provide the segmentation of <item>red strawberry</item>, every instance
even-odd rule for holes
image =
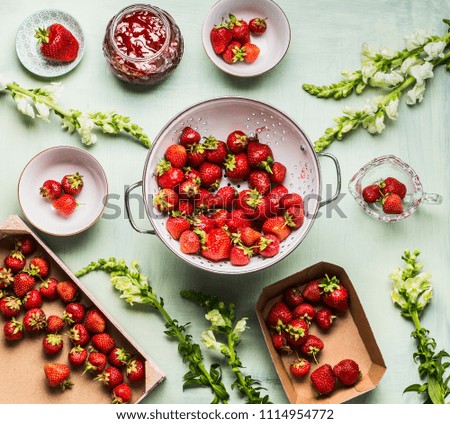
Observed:
[[[73,214],[75,210],[78,206],[78,204],[74,198],[74,197],[68,194],[65,194],[60,197],[52,202],[52,206],[57,212],[66,217],[67,217]]]
[[[240,228],[247,227],[251,226],[251,222],[248,218],[243,210],[239,209],[236,209],[230,212],[228,220],[226,221],[226,225],[231,233],[236,233]]]
[[[280,352],[284,352],[289,353],[293,351],[291,349],[287,342],[286,338],[283,334],[277,333],[273,333],[271,337],[273,345],[276,350]]]
[[[228,153],[227,146],[225,142],[218,140],[215,137],[211,136],[207,138],[204,143],[204,146],[206,150],[206,160],[212,163],[219,165],[223,164]]]
[[[189,199],[180,199],[177,206],[175,213],[172,215],[175,217],[187,217],[194,214],[195,208],[194,202]]]
[[[130,387],[127,383],[122,383],[115,387],[114,388],[112,393],[113,397],[112,403],[115,404],[124,404],[129,403],[132,397],[132,391]]]
[[[199,252],[201,245],[199,238],[195,232],[190,230],[185,230],[181,235],[179,240],[180,242],[180,249],[182,253],[189,254],[194,254]]]
[[[203,145],[198,143],[193,145],[192,145],[187,152],[188,158],[188,164],[190,167],[197,168],[203,163],[206,157],[206,151]]]
[[[316,304],[320,303],[322,299],[321,296],[322,291],[319,285],[320,285],[320,281],[318,280],[313,280],[308,283],[305,287],[303,291],[303,296],[306,301],[312,304]]]
[[[117,368],[113,366],[108,366],[102,373],[98,374],[96,378],[94,379],[103,382],[106,386],[107,384],[108,388],[113,389],[117,386],[122,383],[124,378],[122,372]]]
[[[14,277],[10,269],[0,267],[0,289],[5,289],[11,286],[14,280]]]
[[[346,312],[348,308],[348,292],[346,288],[342,285],[338,279],[334,276],[330,279],[327,274],[319,285],[323,292],[322,297],[323,303],[329,307],[335,309],[340,312]]]
[[[39,290],[42,297],[48,300],[53,300],[57,298],[58,296],[57,289],[58,281],[54,278],[48,278],[39,285]]]
[[[297,193],[289,193],[285,195],[280,199],[280,208],[283,209],[287,210],[291,207],[296,207],[303,208],[304,204],[303,203],[303,198]]]
[[[308,322],[309,324],[315,318],[316,314],[316,312],[314,308],[311,304],[307,303],[302,303],[297,306],[293,311],[293,317],[296,318],[300,318]]]
[[[204,162],[200,165],[199,170],[202,187],[211,190],[216,190],[219,186],[222,176],[222,171],[221,167],[215,164],[207,162]]]
[[[175,168],[182,168],[186,165],[187,161],[187,152],[185,147],[180,144],[172,144],[166,149],[165,154],[165,159],[170,162],[171,166]]]
[[[15,319],[13,316],[12,319],[8,321],[4,324],[3,331],[6,340],[13,341],[17,341],[23,338],[24,333],[23,332],[23,324]]]
[[[212,230],[215,226],[214,220],[204,214],[200,214],[198,215],[193,217],[191,221],[193,228],[202,230],[207,233]]]
[[[270,209],[270,204],[267,199],[268,198],[263,197],[259,197],[259,198],[256,203],[255,208],[245,212],[249,219],[258,221],[263,222],[268,218],[269,218],[271,214]],[[256,189],[252,190],[253,191]]]
[[[242,44],[237,41],[233,41],[228,44],[228,45],[224,52],[222,53],[222,57],[225,62],[229,64],[233,64],[239,61],[243,61],[243,57],[240,47],[241,49],[241,45]]]
[[[71,325],[75,323],[82,323],[85,317],[86,311],[86,309],[84,305],[79,303],[73,302],[74,303],[70,303],[66,306],[62,319],[69,325]]]
[[[227,146],[230,152],[235,154],[243,152],[246,150],[248,142],[248,137],[244,132],[240,130],[236,130],[229,134],[227,138]]]
[[[93,308],[88,311],[86,315],[84,324],[86,329],[92,334],[104,333],[106,326],[106,319],[104,315],[101,311],[96,308]]]
[[[60,182],[53,180],[46,180],[40,188],[39,191],[41,196],[46,199],[49,200],[54,200],[58,198],[62,195],[62,187]]]
[[[379,187],[377,184],[373,184],[364,188],[362,192],[363,199],[368,203],[373,203],[380,199],[381,195]]]
[[[50,270],[50,263],[45,259],[41,257],[36,257],[31,260],[30,265],[30,269],[33,273],[33,275],[36,275],[44,279],[48,277]]]
[[[156,171],[157,181],[158,185],[162,188],[166,188],[173,189],[181,183],[184,179],[184,174],[182,170],[178,168],[172,166],[171,163],[164,159],[162,159],[156,167]]]
[[[248,163],[250,167],[254,169],[259,168],[264,169],[270,173],[271,171],[271,166],[273,162],[273,154],[271,148],[267,145],[253,140],[248,143],[247,150]]]
[[[14,317],[18,316],[20,314],[22,302],[17,297],[13,296],[7,296],[0,299],[0,312],[4,318],[8,319]]]
[[[229,212],[223,209],[219,209],[214,212],[211,216],[211,218],[214,222],[216,228],[220,228],[224,226],[229,218],[230,218],[230,216]]]
[[[227,178],[234,181],[242,181],[247,180],[249,175],[251,171],[249,165],[246,153],[242,152],[235,155],[231,154],[227,155],[225,162],[225,166]]]
[[[23,305],[25,310],[29,310],[35,308],[39,308],[41,307],[43,302],[42,297],[39,291],[35,289],[33,289],[26,294],[23,300]]]
[[[354,360],[349,359],[342,360],[332,368],[333,373],[339,381],[339,382],[345,386],[353,386],[360,377],[361,375],[358,364]]]
[[[23,319],[23,324],[26,330],[32,333],[39,333],[47,327],[47,321],[45,313],[39,308],[34,308],[26,312]]]
[[[242,44],[248,43],[250,40],[250,31],[247,22],[242,19],[237,19],[234,15],[230,14],[229,17],[228,25],[232,32],[232,39],[241,43]]]
[[[14,250],[10,252],[10,253],[4,260],[4,264],[6,268],[8,268],[14,273],[18,273],[22,271],[26,264],[26,261],[24,255],[21,251],[17,250]]]
[[[290,371],[294,376],[298,377],[302,377],[308,374],[310,370],[310,364],[306,359],[302,358],[296,358],[290,365]]]
[[[63,320],[58,316],[54,315],[50,315],[47,319],[47,332],[50,333],[57,333],[63,329],[65,324]]]
[[[153,201],[154,206],[161,212],[173,211],[178,203],[179,198],[177,193],[173,189],[165,188],[162,189],[154,196]]]
[[[75,174],[71,174],[65,175],[61,181],[61,186],[65,193],[74,196],[78,195],[81,191],[84,185],[83,176],[76,172]]]
[[[334,316],[332,311],[328,308],[322,308],[316,312],[315,321],[317,325],[321,328],[325,330],[328,330],[331,326],[336,316]]]
[[[270,179],[272,183],[281,185],[284,182],[287,170],[285,166],[279,162],[274,162],[271,167],[272,174],[271,172],[269,175]]]
[[[145,364],[143,360],[139,359],[134,359],[130,361],[129,361],[127,365],[126,374],[130,382],[136,383],[144,380],[145,378]]]
[[[65,27],[59,23],[55,23],[46,28],[39,28],[36,32],[35,37],[38,38],[40,45],[40,51],[45,58],[53,61],[62,62],[72,62],[77,58],[79,49],[79,43],[72,33]]]
[[[216,194],[217,204],[218,207],[225,209],[232,209],[237,199],[237,191],[234,187],[230,186],[226,186],[219,188],[219,189]]]
[[[195,144],[199,143],[201,139],[201,136],[197,131],[190,127],[185,127],[182,131],[182,132],[179,139],[180,144],[186,148],[190,147]]]
[[[246,214],[250,216],[253,215],[257,205],[261,203],[262,199],[261,195],[258,191],[254,189],[255,190],[242,190],[238,195],[237,207],[243,211]]]
[[[116,347],[109,353],[108,358],[108,360],[110,364],[116,367],[121,367],[125,365],[130,361],[131,357],[129,353],[123,348],[117,347]]]
[[[178,240],[183,232],[190,229],[191,226],[189,222],[183,217],[178,217],[172,216],[167,219],[166,224],[166,229],[175,240]]]
[[[280,216],[275,216],[277,217],[272,217],[267,219],[264,223],[262,227],[263,232],[265,235],[272,234],[278,237],[279,240],[282,241],[290,235],[291,231],[289,226],[287,226],[284,218]]]
[[[383,200],[383,211],[387,214],[399,214],[403,213],[403,207],[402,200],[400,196],[396,194],[388,194]]]
[[[252,34],[259,35],[263,34],[265,32],[267,28],[267,24],[266,22],[267,18],[254,18],[249,21],[249,29]]]
[[[281,198],[284,194],[284,190],[287,194],[287,189],[283,186],[278,186],[265,195],[266,200],[269,205],[269,211],[271,216],[277,215],[279,211],[280,208],[279,203]]]
[[[256,189],[262,196],[269,192],[271,185],[269,174],[265,171],[259,170],[255,170],[250,172],[248,179],[248,182],[250,189]]]
[[[91,342],[95,349],[107,355],[112,351],[115,346],[115,342],[113,338],[107,333],[99,333],[94,335],[93,334]]]
[[[319,367],[314,371],[312,373],[310,377],[311,382],[316,392],[320,395],[326,395],[330,393],[334,390],[336,384],[336,380],[331,367],[328,363]]]
[[[261,237],[261,236],[260,232],[255,230],[249,226],[240,228],[238,233],[240,239],[245,246],[249,247],[254,245],[258,243]]]
[[[198,197],[194,200],[194,204],[196,209],[204,210],[208,210],[211,209],[216,206],[217,201],[215,196],[210,192],[204,188],[200,187]]]
[[[291,322],[292,318],[292,313],[287,305],[283,301],[278,301],[273,305],[268,314],[267,320],[267,324],[271,327],[277,329],[278,332]]]
[[[293,229],[297,229],[301,227],[303,225],[304,219],[304,211],[302,207],[294,206],[290,206],[286,211],[284,215],[284,220],[285,218],[286,225]]]
[[[61,300],[65,303],[70,303],[75,301],[79,295],[79,290],[75,283],[71,281],[62,281],[57,284],[56,289],[57,293]]]
[[[14,277],[13,288],[14,293],[17,297],[21,298],[29,291],[33,289],[35,282],[35,278],[31,275],[26,272],[21,272]]]
[[[285,335],[289,344],[292,346],[300,346],[305,340],[308,335],[309,327],[307,322],[300,318],[296,318],[291,320],[288,324],[285,329]]]
[[[195,169],[190,167],[186,167],[182,169],[185,171],[185,181],[193,181],[197,183],[197,185],[200,185],[201,183],[200,175],[198,171]]]
[[[406,186],[398,180],[397,179],[392,177],[389,177],[380,183],[379,182],[379,187],[381,191],[381,192],[384,196],[388,194],[389,193],[398,195],[402,200],[406,195],[407,191],[407,190]]]
[[[63,340],[61,335],[57,334],[48,334],[43,340],[43,347],[45,352],[50,355],[54,355],[58,353],[62,350],[63,346]]]
[[[324,347],[324,343],[323,342],[319,337],[312,335],[308,335],[304,341],[305,342],[301,345],[300,350],[303,354],[313,357],[315,362],[318,363],[317,359],[317,355],[322,351]]]
[[[235,266],[244,266],[248,264],[249,263],[253,253],[251,248],[244,246],[238,246],[238,245],[232,247],[230,253],[230,263]]]
[[[44,364],[44,371],[47,381],[48,385],[51,387],[59,387],[63,390],[72,388],[73,383],[69,380],[70,372],[70,368],[65,364],[55,363],[50,364]]]
[[[16,245],[15,250],[22,251],[23,255],[27,256],[33,253],[35,250],[37,246],[36,242],[32,236],[28,234],[24,234],[26,235],[21,236],[17,242],[16,241]]]
[[[201,252],[202,256],[208,259],[214,261],[218,261],[223,260],[229,258],[232,245],[231,239],[225,231],[221,228],[216,228],[207,233],[205,233],[204,240]]]
[[[71,328],[67,334],[68,337],[74,345],[84,346],[89,342],[90,338],[89,332],[87,330],[83,324],[76,323],[72,328]]]
[[[71,365],[75,367],[81,367],[86,361],[88,354],[86,349],[78,345],[76,346],[75,346],[69,351],[68,356],[68,360]]]
[[[105,354],[100,352],[93,351],[89,355],[85,365],[85,371],[82,373],[89,372],[93,372],[98,374],[99,373],[103,371],[106,367],[107,358]]]
[[[299,286],[288,287],[284,292],[283,295],[284,300],[289,307],[294,308],[303,303],[304,301],[301,290],[300,290]]]
[[[268,234],[263,237],[260,238],[259,247],[259,254],[264,257],[272,257],[279,253],[280,247],[280,240],[276,235],[270,234]]]
[[[259,56],[260,52],[260,49],[256,44],[247,42],[247,43],[242,46],[241,51],[244,58],[245,62],[250,63],[252,63],[256,61]]]
[[[185,199],[194,199],[198,196],[200,189],[199,185],[193,180],[186,180],[181,183],[179,188],[179,192],[180,196],[181,197]]]
[[[223,22],[219,25],[214,26],[210,33],[210,39],[213,49],[216,54],[220,54],[224,52],[226,48],[231,41],[233,36],[233,32]]]

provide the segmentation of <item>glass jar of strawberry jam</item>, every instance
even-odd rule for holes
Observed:
[[[111,19],[107,26],[103,44],[103,52],[111,69],[115,76],[122,80],[133,84],[152,85],[159,82],[173,72],[181,60],[184,49],[184,42],[179,28],[171,16],[165,11],[154,6],[143,4],[137,4],[126,7]]]

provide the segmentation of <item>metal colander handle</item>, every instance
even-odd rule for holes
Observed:
[[[129,199],[130,201],[130,194],[135,188],[143,186],[142,185],[142,181],[139,181],[129,186],[125,191],[125,206],[127,214],[130,224],[134,230],[140,233],[146,234],[150,234],[154,235],[156,230],[152,229],[142,229],[135,224],[132,214]]]
[[[320,157],[327,157],[331,159],[333,161],[336,168],[336,180],[337,178],[336,187],[336,191],[334,195],[330,198],[324,200],[319,203],[319,209],[328,204],[336,200],[339,196],[341,192],[341,172],[340,165],[337,159],[334,155],[327,153],[318,153],[319,158]]]

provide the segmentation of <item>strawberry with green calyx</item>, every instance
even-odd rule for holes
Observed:
[[[225,51],[222,53],[222,57],[225,62],[229,64],[233,64],[244,60],[243,54],[241,50],[241,45],[242,44],[237,41],[232,41],[227,47]]]
[[[61,62],[72,62],[77,58],[79,49],[79,43],[72,33],[63,24],[55,23],[46,28],[40,28],[35,31],[35,38],[37,38],[40,45],[40,51],[45,58],[52,61]]]
[[[226,210],[222,209],[218,209],[211,215],[211,219],[212,219],[214,223],[216,228],[221,228],[225,226],[227,221],[230,219],[230,213]]]
[[[163,159],[157,164],[156,169],[157,181],[158,185],[162,188],[166,188],[173,189],[179,185],[184,179],[184,175],[183,171],[179,168],[173,167],[169,161]]]
[[[247,179],[251,171],[248,161],[246,152],[234,154],[228,154],[225,161],[225,169],[227,177],[231,180],[236,181],[243,181]]]
[[[248,264],[253,254],[253,252],[252,248],[242,245],[232,246],[230,253],[230,263],[235,266],[244,266]]]
[[[323,308],[319,310],[316,313],[314,320],[317,325],[324,330],[328,330],[332,325],[335,319],[337,318],[329,308]]]
[[[113,366],[108,366],[104,371],[97,375],[94,379],[103,382],[108,388],[113,389],[118,385],[123,383],[124,377],[121,371],[117,368]]]
[[[137,383],[144,380],[145,378],[145,363],[143,360],[136,358],[138,359],[133,359],[128,362],[127,365],[126,371],[126,375],[129,381],[133,383]]]
[[[274,162],[271,166],[272,173],[269,173],[269,176],[272,183],[280,185],[284,182],[286,175],[287,170],[286,166],[279,162]]]
[[[180,197],[187,199],[193,199],[197,198],[198,195],[200,190],[199,184],[192,180],[186,180],[181,183],[179,187],[179,193]]]
[[[379,183],[378,182],[378,186],[382,195],[385,196],[388,194],[397,194],[402,200],[406,196],[407,190],[406,186],[397,179],[392,177],[388,177]]]
[[[321,281],[319,280],[313,280],[306,284],[306,285],[303,291],[303,296],[306,301],[314,305],[319,304],[322,300],[322,290],[320,286]]]
[[[325,305],[340,312],[347,312],[349,305],[348,294],[347,290],[340,282],[335,275],[330,279],[327,274],[325,277],[319,285],[322,291],[322,300]]]
[[[48,200],[54,200],[60,197],[63,193],[61,183],[57,181],[53,180],[46,180],[42,185],[39,190],[40,195],[45,199]]]
[[[68,174],[63,177],[61,181],[61,186],[65,193],[74,196],[78,195],[81,191],[84,185],[83,176],[77,172],[73,174]]]
[[[285,335],[289,344],[293,346],[297,347],[304,343],[308,335],[309,329],[308,323],[302,319],[296,318],[290,321],[287,325],[285,329]]]
[[[266,171],[260,170],[254,170],[250,172],[248,179],[249,189],[256,189],[262,196],[269,192],[271,187],[271,183],[269,175]]]
[[[49,278],[40,283],[39,288],[40,293],[42,297],[48,300],[53,300],[58,298],[57,288],[58,282],[55,278]]]
[[[14,280],[14,277],[10,269],[2,267],[0,267],[0,289],[5,289],[11,286]]]
[[[90,372],[98,374],[100,373],[106,368],[107,356],[103,353],[95,351],[92,351],[89,355],[87,360],[85,364],[85,369],[83,373]]]
[[[297,377],[302,377],[306,376],[309,372],[311,367],[309,361],[303,358],[298,357],[290,364],[289,369],[292,374]]]
[[[307,303],[302,303],[295,307],[293,311],[293,317],[296,318],[300,318],[304,320],[309,324],[313,321],[316,315],[316,311],[315,309],[311,304]]]
[[[41,257],[34,257],[30,262],[30,269],[28,272],[32,275],[38,276],[39,278],[44,279],[48,277],[50,272],[50,265],[49,261]]]
[[[280,239],[276,235],[272,234],[267,234],[262,236],[258,245],[258,251],[261,256],[266,257],[273,257],[279,253],[280,247]]]
[[[182,132],[179,139],[179,143],[187,149],[188,148],[195,144],[199,143],[201,139],[201,136],[199,132],[194,129],[190,127],[185,127],[182,131]]]
[[[4,260],[4,264],[6,268],[10,269],[12,273],[16,274],[22,271],[26,264],[26,262],[24,254],[19,250],[14,250],[10,252],[10,253]]]
[[[343,359],[332,368],[334,374],[340,383],[346,386],[353,386],[362,375],[359,368],[358,364],[354,360],[350,359]]]
[[[317,355],[323,350],[324,346],[324,344],[322,340],[318,337],[310,334],[306,338],[303,343],[300,347],[300,351],[304,354],[308,356],[312,356],[317,365],[318,362],[317,359]]]
[[[23,253],[23,255],[27,256],[33,253],[35,250],[37,246],[35,239],[30,235],[29,234],[25,234],[20,237],[16,242],[15,246],[15,250],[19,251]]]
[[[131,359],[131,355],[123,348],[119,347],[115,347],[109,354],[108,356],[108,360],[110,364],[114,366],[119,368],[126,365],[130,360]]]
[[[248,141],[248,137],[244,132],[240,130],[236,130],[229,134],[227,138],[227,146],[230,152],[234,154],[241,153],[245,151],[247,147]]]
[[[242,19],[237,19],[234,15],[230,14],[227,22],[228,26],[232,31],[232,39],[241,43],[242,44],[248,43],[250,40],[250,30],[247,22]]]
[[[363,189],[362,194],[362,196],[365,202],[370,203],[374,203],[377,201],[381,199],[382,195],[380,191],[378,184],[373,184],[368,186],[367,186]]]
[[[187,218],[192,215],[193,215],[195,211],[195,207],[194,202],[190,199],[185,199],[181,198],[178,203],[176,210],[171,213],[172,217],[182,217]]]
[[[187,152],[185,147],[180,144],[173,144],[168,146],[165,152],[165,159],[175,168],[182,168],[186,165],[187,161]]]
[[[14,294],[19,298],[24,297],[26,293],[33,289],[35,282],[35,278],[27,272],[22,272],[14,276],[13,287]]]
[[[247,42],[239,49],[239,53],[238,54],[243,57],[243,60],[248,63],[254,63],[257,59],[258,58],[260,53],[260,49],[257,45],[253,43]]]
[[[35,289],[33,289],[28,292],[23,299],[22,302],[25,310],[29,310],[35,308],[39,308],[43,305],[43,300],[41,295],[39,291]]]
[[[27,311],[24,316],[23,320],[23,324],[26,330],[32,334],[36,334],[47,328],[47,319],[45,313],[39,308],[35,308]]]
[[[335,389],[336,383],[336,379],[333,373],[332,368],[329,364],[324,364],[311,373],[310,380],[313,387],[318,395],[327,395],[331,393]]]
[[[261,236],[260,232],[254,229],[249,226],[239,228],[237,233],[232,234],[233,238],[233,243],[237,243],[242,242],[243,246],[251,247],[257,245],[260,240]]]
[[[65,324],[61,317],[54,315],[50,315],[47,319],[47,332],[50,333],[58,333],[64,328]]]
[[[267,320],[267,324],[272,328],[280,334],[292,320],[292,313],[287,305],[283,301],[278,301],[273,305],[268,314]]]
[[[290,235],[291,231],[290,227],[286,223],[284,217],[280,216],[272,217],[267,219],[264,223],[262,227],[263,232],[266,236],[270,234],[275,235],[281,242],[285,239]]]
[[[211,163],[213,163],[217,165],[222,166],[228,153],[227,145],[225,142],[218,140],[212,136],[208,136],[205,140],[203,144],[206,150],[206,160]]]
[[[219,188],[219,189],[216,194],[217,205],[219,208],[228,209],[232,209],[236,202],[238,193],[236,189],[234,187],[230,186],[226,186]]]
[[[85,364],[88,354],[86,349],[78,345],[76,346],[75,346],[69,351],[68,356],[68,360],[71,365],[75,367],[80,367]]]
[[[280,202],[280,208],[286,210],[292,207],[298,207],[303,209],[304,205],[303,199],[301,195],[297,193],[288,193],[281,197]]]
[[[290,206],[286,211],[284,215],[284,218],[287,226],[288,226],[292,229],[296,229],[300,228],[303,224],[304,220],[304,211],[302,207],[294,206]]]
[[[63,314],[62,319],[69,325],[76,323],[82,323],[85,317],[86,312],[86,308],[82,303],[72,302],[67,305]]]
[[[52,206],[56,212],[65,217],[71,216],[75,211],[79,205],[73,196],[69,194],[65,194],[60,197],[52,202]]]
[[[74,345],[85,346],[89,342],[90,338],[89,332],[86,329],[83,324],[76,324],[71,328],[67,334],[67,336],[72,343]]]
[[[132,390],[128,384],[126,383],[122,383],[115,387],[114,388],[112,393],[113,397],[112,403],[115,404],[125,404],[130,402],[132,397]]]
[[[231,238],[225,230],[221,228],[213,228],[210,232],[202,234],[203,238],[199,237],[202,243],[201,255],[206,258],[213,261],[219,261],[224,260],[229,258],[232,245]]]
[[[382,202],[383,208],[383,212],[387,214],[399,214],[403,213],[403,205],[402,200],[400,196],[392,193],[383,198]]]
[[[197,143],[191,146],[187,151],[188,159],[188,165],[193,168],[197,168],[205,161],[206,155],[206,150],[203,144]]]
[[[91,308],[86,314],[85,320],[84,324],[89,333],[93,334],[104,333],[106,326],[106,319],[104,315],[101,311],[96,308]]]
[[[202,213],[201,214],[195,215],[191,218],[189,220],[191,223],[193,229],[200,229],[206,232],[207,233],[212,230],[215,226],[214,220],[208,216]]]
[[[165,225],[167,230],[172,237],[173,239],[178,240],[183,232],[190,229],[191,225],[187,219],[181,216],[170,216],[167,220]]]
[[[11,319],[4,324],[3,331],[6,340],[15,342],[20,340],[22,339],[24,334],[23,329],[23,324],[15,319],[13,316]]]
[[[45,353],[49,354],[50,355],[54,355],[58,353],[62,350],[63,346],[63,340],[61,335],[57,334],[48,334],[43,340],[43,346]]]
[[[201,182],[202,187],[208,190],[212,191],[217,190],[220,184],[222,177],[222,170],[220,166],[216,164],[204,161],[200,166],[198,170],[200,174]]]
[[[255,35],[260,35],[264,33],[267,29],[267,24],[266,22],[268,18],[264,18],[256,17],[258,18],[253,18],[248,22],[250,32]]]
[[[259,168],[264,169],[269,173],[271,173],[271,166],[274,162],[273,157],[273,153],[270,147],[266,144],[261,143],[253,140],[248,143],[247,149],[247,153],[248,163],[251,169],[255,169]]]
[[[274,332],[271,336],[272,343],[275,349],[279,352],[291,353],[293,351],[292,350],[287,342],[287,340],[283,333]]]
[[[62,390],[69,389],[74,385],[69,379],[70,373],[70,368],[65,364],[55,363],[50,364],[44,364],[44,371],[48,385],[53,388],[56,387],[60,387]]]
[[[222,54],[226,49],[229,44],[232,40],[233,36],[233,32],[228,26],[226,22],[222,21],[221,24],[214,26],[210,32],[210,39],[213,49],[216,54]]]
[[[0,299],[0,312],[4,318],[8,319],[14,317],[18,316],[20,314],[22,303],[20,299],[14,296],[5,296]]]

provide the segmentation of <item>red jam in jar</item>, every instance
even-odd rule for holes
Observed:
[[[107,27],[103,44],[103,52],[113,73],[121,80],[134,84],[154,85],[174,71],[182,57],[184,48],[183,39],[179,29],[172,17],[166,12],[154,6],[138,4],[125,8],[112,18]]]

